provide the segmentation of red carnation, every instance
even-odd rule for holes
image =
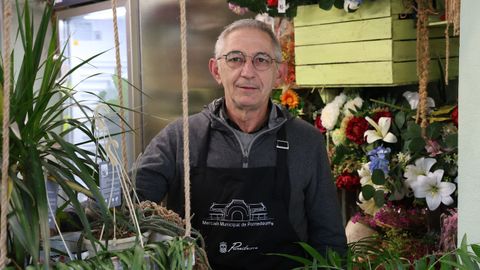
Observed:
[[[378,123],[378,120],[382,117],[387,117],[392,118],[393,116],[391,112],[387,110],[382,110],[374,113],[371,118],[373,119],[375,123]]]
[[[355,117],[355,116],[351,118],[347,124],[346,129],[346,137],[353,142],[360,145],[361,144],[365,143],[364,135],[365,131],[367,131],[369,127],[369,125],[365,118],[361,117]]]
[[[341,189],[350,190],[350,191],[358,189],[360,186],[360,178],[356,173],[352,173],[344,172],[339,176],[338,176],[336,180],[336,184],[337,188]]]
[[[451,115],[452,120],[456,127],[458,127],[458,106],[456,106],[452,112]]]
[[[327,130],[326,129],[322,124],[321,117],[321,115],[317,115],[315,121],[315,127],[321,131],[322,133],[326,133]]]
[[[267,6],[270,7],[277,7],[278,3],[278,0],[267,0]]]

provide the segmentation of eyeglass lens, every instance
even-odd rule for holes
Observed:
[[[225,59],[228,66],[232,68],[238,68],[242,67],[245,63],[247,57],[251,57],[253,65],[256,69],[261,71],[270,68],[271,64],[272,64],[273,60],[270,56],[264,53],[258,53],[252,57],[253,56],[247,56],[241,52],[236,51],[232,51],[225,55]]]

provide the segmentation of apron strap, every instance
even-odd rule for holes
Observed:
[[[285,206],[287,210],[289,209],[290,195],[291,188],[289,179],[288,158],[289,143],[286,136],[286,124],[283,124],[277,133],[276,148],[277,155],[276,162],[276,176],[274,190],[274,197],[281,199],[285,202]]]

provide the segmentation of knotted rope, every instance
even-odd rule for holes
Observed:
[[[460,32],[460,0],[445,0],[445,19],[447,23],[446,26],[444,35],[445,35],[446,44],[445,53],[446,62],[445,67],[445,84],[448,85],[449,71],[450,44],[450,24],[453,24],[453,35],[458,36]]]
[[[10,70],[11,64],[10,53],[10,42],[11,44],[10,35],[12,9],[10,0],[5,0],[3,3],[3,66],[3,107],[2,142],[2,165],[1,188],[0,231],[0,269],[4,268],[8,262],[7,253],[7,216],[9,200],[8,199],[8,182],[9,160],[9,133],[10,99],[10,90],[11,84],[10,80],[11,74]]]
[[[429,47],[429,40],[428,17],[432,12],[432,9],[430,4],[430,0],[417,0],[417,41],[416,45],[417,61],[417,74],[419,78],[419,104],[417,114],[417,123],[419,123],[422,129],[422,135],[425,135],[428,123],[427,116],[427,109],[428,111],[427,103],[428,93],[427,89],[429,76],[429,66],[430,62]]]
[[[184,169],[184,183],[185,205],[185,236],[191,236],[191,219],[190,190],[190,171],[189,140],[189,134],[188,111],[188,79],[187,56],[187,42],[186,33],[187,29],[186,20],[186,11],[185,0],[179,0],[180,8],[180,19],[181,41],[181,64],[182,86],[182,109],[183,113],[182,117],[183,123],[183,147]]]
[[[115,48],[116,64],[116,68],[118,88],[119,101],[120,107],[120,111],[119,111],[121,119],[120,123],[121,127],[121,143],[123,167],[126,169],[128,168],[127,152],[126,143],[126,131],[124,117],[125,113],[124,112],[123,106],[125,106],[124,102],[123,91],[123,86],[121,72],[122,68],[121,64],[120,51],[119,36],[118,31],[117,8],[117,0],[113,0],[111,1],[113,16],[114,40]]]

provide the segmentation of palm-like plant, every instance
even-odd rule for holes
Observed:
[[[47,2],[36,33],[29,7],[29,1],[25,1],[22,9],[17,0],[18,26],[18,36],[24,52],[18,73],[12,74],[11,78],[3,78],[3,68],[0,64],[0,85],[7,79],[12,80],[11,89],[0,89],[11,93],[10,136],[9,201],[10,205],[8,216],[9,225],[8,250],[13,265],[22,268],[28,264],[38,265],[41,263],[40,250],[44,251],[46,262],[49,257],[49,242],[44,240],[49,238],[48,208],[46,181],[52,181],[58,183],[68,196],[68,199],[75,209],[82,223],[88,238],[93,239],[86,216],[77,198],[79,192],[96,199],[105,220],[109,220],[109,212],[98,189],[97,165],[94,159],[95,154],[81,149],[78,145],[68,142],[64,137],[75,130],[80,130],[93,141],[95,140],[94,131],[88,116],[89,108],[75,99],[75,91],[64,86],[69,75],[81,66],[87,64],[93,57],[84,61],[61,77],[61,67],[66,59],[57,48],[55,26],[51,24],[52,5]],[[71,106],[77,106],[85,115],[85,119],[64,119],[61,114]],[[81,180],[87,187],[83,187],[77,179]],[[15,60],[12,52],[11,60],[13,64]],[[47,51],[46,57],[41,57]],[[73,102],[67,103],[70,98]]]

